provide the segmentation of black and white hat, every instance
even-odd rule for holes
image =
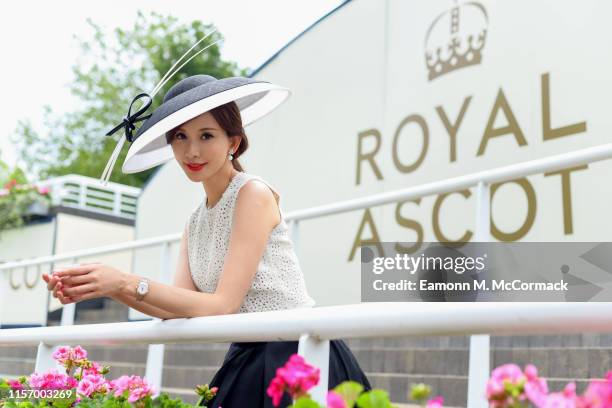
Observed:
[[[291,93],[288,89],[268,82],[244,77],[233,77],[218,79],[209,75],[194,75],[180,81],[170,88],[164,97],[162,104],[150,115],[142,116],[151,104],[152,96],[143,92],[136,96],[130,105],[127,115],[120,124],[106,134],[110,135],[123,128],[125,129],[125,139],[121,138],[111,157],[101,178],[104,183],[109,179],[115,162],[125,140],[129,141],[131,144],[122,167],[123,173],[134,173],[143,171],[164,163],[173,158],[172,148],[167,143],[165,136],[167,132],[199,115],[224,104],[234,101],[239,108],[244,128],[272,111],[285,101]],[[144,98],[148,100],[135,114],[131,113],[132,107],[136,101]],[[135,128],[135,122],[145,121],[133,137],[132,132]],[[161,81],[168,81],[166,75]],[[160,84],[154,89],[162,88]]]

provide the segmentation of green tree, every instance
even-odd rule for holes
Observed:
[[[15,144],[22,166],[36,178],[41,179],[73,173],[99,178],[120,136],[125,137],[122,129],[110,137],[104,135],[122,120],[134,96],[141,92],[149,92],[180,56],[198,40],[215,29],[212,24],[205,24],[197,20],[188,24],[180,23],[174,16],[166,16],[153,12],[149,16],[139,12],[132,28],[128,30],[117,28],[109,37],[89,18],[88,23],[93,30],[92,39],[85,41],[76,38],[81,50],[80,57],[73,66],[74,80],[70,85],[70,91],[79,100],[81,108],[77,111],[56,116],[50,106],[44,106],[44,135],[35,131],[28,120],[20,120],[11,141]],[[190,75],[206,73],[217,78],[238,75],[247,75],[246,69],[239,69],[236,63],[222,60],[219,44],[215,44],[189,62],[169,81],[155,97],[149,113],[160,104],[164,94],[172,85]],[[110,181],[141,187],[154,170],[131,174],[123,174],[120,169],[130,144],[126,142],[116,163]],[[216,31],[200,44],[192,53],[223,38]]]

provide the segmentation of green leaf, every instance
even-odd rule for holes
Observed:
[[[294,404],[289,407],[293,408],[325,408],[310,398],[308,397],[303,397],[296,400]]]
[[[392,405],[389,399],[389,395],[386,391],[379,389],[375,389],[362,394],[361,394],[357,401],[357,406],[361,408],[392,408]]]
[[[358,397],[363,391],[364,387],[360,383],[353,381],[345,381],[333,388],[333,391],[340,395],[344,400],[348,407],[350,408],[354,407]]]

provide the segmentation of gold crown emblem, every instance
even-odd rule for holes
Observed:
[[[452,8],[438,15],[431,24],[426,34],[425,41],[425,58],[428,71],[428,81],[458,69],[480,64],[482,57],[481,51],[485,44],[488,25],[488,18],[485,8],[478,2],[467,2],[460,5],[455,4]],[[460,27],[460,12],[463,19]],[[450,25],[450,34],[447,29]]]

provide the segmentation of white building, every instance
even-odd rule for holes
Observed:
[[[607,143],[612,132],[607,100],[611,57],[607,50],[609,4],[598,2],[501,2],[487,1],[459,3],[451,1],[355,0],[342,4],[288,44],[252,75],[290,88],[294,94],[280,109],[246,129],[251,148],[240,158],[246,171],[264,177],[281,192],[281,207],[285,212],[415,185]],[[476,218],[474,191],[465,191],[302,222],[300,228],[299,255],[310,293],[320,305],[360,302],[360,278],[359,243],[366,240],[418,242],[471,239]],[[492,187],[492,238],[501,241],[607,241],[612,225],[608,212],[612,183],[605,182],[612,168],[612,162],[605,161]],[[174,161],[159,168],[144,189],[139,202],[136,232],[138,239],[182,231],[190,212],[205,198],[203,188],[190,182]],[[159,257],[150,253],[135,256],[135,273],[154,277]],[[598,296],[609,297],[609,291],[602,291]]]

